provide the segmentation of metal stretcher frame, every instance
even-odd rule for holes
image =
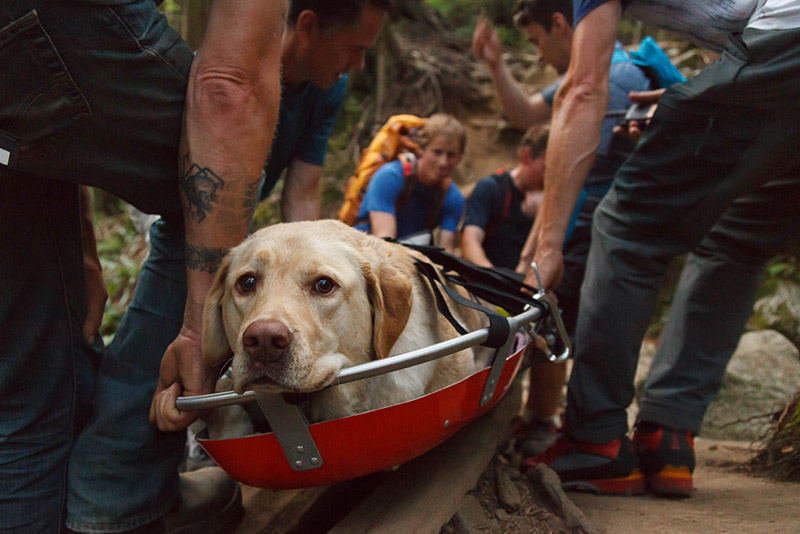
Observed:
[[[267,418],[273,432],[229,439],[198,439],[199,443],[222,468],[240,482],[261,488],[288,489],[324,485],[365,475],[398,465],[427,451],[488,410],[502,397],[519,369],[528,342],[520,346],[518,333],[543,320],[545,311],[537,307],[531,307],[509,319],[510,333],[506,343],[497,350],[491,365],[450,386],[413,400],[350,416],[308,425],[298,406],[286,403],[280,395],[248,391],[241,395],[231,392],[179,398],[177,405],[180,410],[208,409],[256,401]],[[342,370],[331,387],[424,363],[483,343],[490,335],[487,327],[431,346]],[[564,359],[570,354],[567,337],[564,352],[550,359]]]

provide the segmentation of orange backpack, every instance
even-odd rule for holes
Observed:
[[[346,188],[344,202],[339,212],[339,220],[351,226],[357,222],[357,216],[369,182],[374,173],[383,165],[398,158],[403,152],[416,153],[419,149],[419,145],[411,136],[414,130],[422,127],[425,123],[425,119],[409,114],[391,116],[371,141],[368,147],[363,151],[358,165],[354,173],[349,180]],[[404,161],[404,174],[407,178],[411,175],[409,163]]]

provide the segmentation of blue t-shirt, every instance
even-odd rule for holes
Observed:
[[[390,214],[396,216],[396,237],[400,238],[427,230],[427,217],[435,198],[435,189],[425,187],[418,180],[414,185],[412,193],[408,201],[399,213],[395,213],[397,201],[403,190],[405,182],[401,160],[394,160],[380,167],[371,178],[360,207],[357,219],[359,223],[355,227],[366,232],[370,232],[369,211],[376,211]],[[465,204],[464,196],[455,184],[451,182],[445,197],[441,212],[440,225],[441,229],[456,232]]]
[[[584,200],[578,207],[580,215],[574,214],[577,218],[575,224],[579,226],[590,225],[594,209],[610,187],[617,170],[631,152],[634,146],[633,142],[622,136],[613,135],[613,127],[619,123],[619,118],[605,118],[602,124],[600,140],[595,161],[586,178]],[[651,82],[642,69],[630,61],[621,43],[617,41],[615,45],[614,57],[609,69],[609,93],[608,110],[627,110],[632,103],[627,95],[632,91],[642,91],[651,89]],[[552,107],[555,93],[562,80],[560,79],[541,91],[542,97]]]
[[[609,1],[610,0],[573,0],[573,27],[576,27],[579,21],[592,11],[601,5]],[[623,10],[629,4],[630,4],[632,0],[622,0],[622,4]]]
[[[519,257],[534,221],[520,210],[525,195],[515,186],[509,172],[504,172],[495,178],[494,174],[478,181],[467,202],[464,224],[477,226],[486,231],[491,226],[491,235],[486,234],[482,246],[487,257],[494,266],[515,269],[519,261]],[[508,211],[502,218],[506,200],[506,190],[509,195]],[[498,179],[506,184],[503,190],[498,183]]]
[[[315,165],[323,165],[328,142],[336,116],[344,100],[347,78],[345,74],[338,82],[327,90],[307,82],[298,93],[283,86],[279,116],[274,138],[265,168],[266,178],[261,190],[261,200],[267,197],[287,166],[294,159]]]

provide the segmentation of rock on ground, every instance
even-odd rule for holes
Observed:
[[[717,396],[708,408],[700,434],[704,437],[733,440],[754,440],[762,438],[770,424],[769,415],[785,406],[800,386],[800,361],[798,349],[783,335],[773,330],[760,330],[744,334],[729,364]],[[656,348],[651,344],[645,344],[642,349],[636,381],[637,399],[640,394]]]
[[[800,285],[783,281],[778,283],[774,292],[758,300],[754,306],[752,322],[765,328],[776,330],[784,335],[796,346],[800,346]]]

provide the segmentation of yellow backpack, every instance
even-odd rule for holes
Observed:
[[[425,119],[409,114],[391,116],[371,141],[368,147],[363,151],[358,165],[354,173],[349,180],[346,188],[344,202],[339,212],[339,220],[351,226],[357,222],[357,216],[369,182],[374,173],[383,165],[399,157],[403,152],[416,153],[420,145],[409,136],[414,130],[422,127],[425,123]],[[413,160],[411,164],[404,160],[404,173],[408,177]]]

